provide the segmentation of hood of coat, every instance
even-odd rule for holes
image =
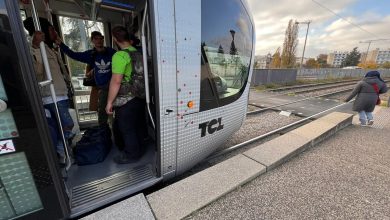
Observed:
[[[368,83],[369,84],[375,84],[373,83],[379,84],[381,82],[378,78],[374,76],[375,77],[365,77],[363,80],[363,81]]]

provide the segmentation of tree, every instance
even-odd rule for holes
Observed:
[[[372,61],[367,61],[369,62],[359,63],[358,66],[364,69],[377,69],[378,67],[376,63]]]
[[[327,60],[328,56],[327,54],[320,54],[317,58],[317,63],[318,63],[320,68],[327,68],[330,66],[327,64]]]
[[[270,66],[270,68],[276,69],[277,68],[281,68],[281,61],[280,48],[277,48],[277,49],[273,56],[272,55],[272,60]]]
[[[359,59],[360,61],[361,54],[357,49],[357,47],[355,47],[352,51],[348,53],[342,64],[342,67],[351,66],[357,66],[359,63]]]
[[[298,24],[291,19],[286,30],[281,59],[281,66],[284,68],[293,68],[295,64],[296,60],[296,51],[298,43]]]
[[[79,19],[67,17],[60,17],[61,27],[62,27],[63,39],[64,43],[69,46],[72,50],[77,51],[83,51],[89,48],[93,48],[89,38],[91,32],[96,30],[102,32],[103,28],[103,24],[100,22],[95,22]],[[85,68],[85,64],[72,59],[68,59],[68,65],[72,75],[76,77],[84,75]]]
[[[380,66],[385,69],[390,69],[390,62],[388,61],[384,63]]]
[[[319,68],[319,64],[314,58],[310,58],[306,63],[306,67],[309,68]]]

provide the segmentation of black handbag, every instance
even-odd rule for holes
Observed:
[[[96,86],[96,80],[95,82],[94,72],[92,72],[92,74],[90,76],[86,77],[83,78],[83,86]]]

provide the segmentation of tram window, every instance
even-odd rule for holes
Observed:
[[[245,88],[248,78],[252,48],[253,33],[252,24],[246,10],[240,0],[216,0],[212,1],[202,0],[202,28],[201,33],[202,43],[201,47],[203,57],[206,62],[202,62],[202,77],[207,76],[213,84],[214,90],[218,95],[220,105],[226,105],[238,99]],[[206,100],[201,98],[201,111],[207,110],[213,108],[213,105],[208,105]],[[210,88],[205,86],[205,83],[201,83],[201,97],[206,97],[209,92]],[[203,68],[206,64],[207,68]]]
[[[90,33],[93,31],[98,31],[104,33],[103,23],[99,22],[85,20],[67,17],[59,16],[59,19],[64,42],[67,45],[74,51],[85,51],[89,49],[93,48],[90,39]],[[86,65],[82,63],[72,59],[66,56],[68,65],[72,76],[72,81],[73,85],[76,90],[89,90],[91,87],[86,87],[82,85],[82,79],[85,74],[85,69]]]

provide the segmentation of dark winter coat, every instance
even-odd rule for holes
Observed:
[[[376,77],[366,77],[361,81],[360,81],[352,92],[345,101],[349,101],[356,96],[357,96],[354,102],[353,107],[353,111],[360,112],[360,111],[373,112],[374,109],[378,98],[378,95],[375,90],[373,86],[376,83],[379,89],[379,94],[386,93],[388,89],[385,83],[380,80]]]

